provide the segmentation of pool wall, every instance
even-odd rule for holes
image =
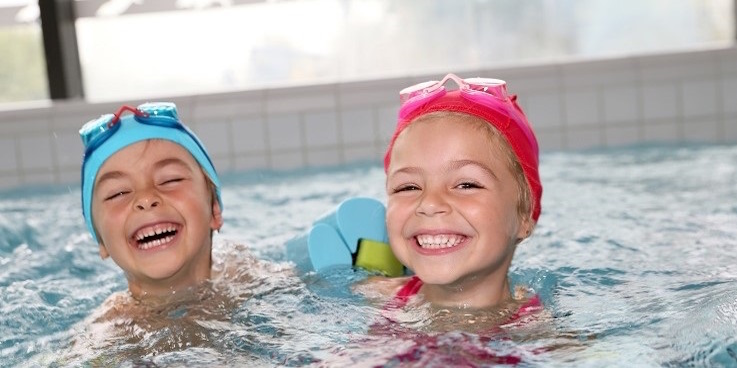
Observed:
[[[664,54],[640,55],[619,58],[528,64],[477,70],[449,70],[463,77],[487,76],[508,80],[510,91],[519,95],[519,100],[535,128],[543,151],[609,147],[654,142],[737,143],[737,47],[730,46]],[[376,80],[200,95],[152,98],[177,102],[182,118],[203,140],[220,172],[255,169],[287,169],[330,166],[360,161],[380,161],[396,120],[399,90],[417,82],[441,78],[442,73]],[[44,102],[0,111],[0,189],[39,184],[79,184],[82,147],[77,132],[82,123],[125,104],[135,105],[145,100],[129,100],[104,103],[89,103],[82,101]]]

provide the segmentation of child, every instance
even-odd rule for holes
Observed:
[[[364,293],[370,284],[376,293],[394,295],[391,306],[403,307],[420,299],[444,310],[451,329],[462,328],[454,314],[445,312],[460,309],[465,319],[473,311],[494,310],[491,314],[483,314],[472,317],[475,327],[504,324],[541,308],[538,297],[512,296],[507,275],[516,246],[531,234],[539,216],[542,189],[538,173],[538,145],[534,134],[514,96],[507,95],[505,81],[479,78],[462,80],[451,73],[439,82],[426,82],[402,90],[398,124],[386,152],[384,163],[386,173],[387,207],[386,220],[389,242],[395,255],[414,275],[408,278],[372,280],[360,288]],[[451,79],[460,87],[457,91],[446,91],[445,83]]]
[[[233,245],[213,259],[213,232],[223,225],[220,183],[217,173],[202,143],[179,119],[175,105],[171,103],[147,103],[134,108],[125,105],[114,114],[107,114],[84,125],[79,132],[85,147],[81,185],[83,213],[88,229],[99,245],[100,256],[104,259],[109,257],[124,271],[129,291],[112,294],[85,322],[73,341],[72,350],[66,359],[87,359],[92,355],[96,365],[114,365],[138,357],[191,347],[210,348],[217,345],[219,330],[207,324],[211,321],[226,321],[252,292],[249,287],[251,281],[263,277],[276,280],[287,273],[247,255],[243,246]]]
[[[219,230],[223,223],[219,179],[206,151],[196,136],[179,121],[175,105],[171,103],[148,103],[135,108],[123,105],[116,114],[105,115],[84,125],[80,131],[85,148],[82,170],[82,197],[83,213],[88,229],[99,244],[100,256],[104,259],[110,257],[125,273],[130,294],[135,300],[145,296],[161,296],[198,284],[211,277],[212,230]],[[121,116],[125,111],[130,111],[133,115]]]

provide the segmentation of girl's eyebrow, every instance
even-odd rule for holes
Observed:
[[[481,169],[492,178],[496,180],[499,180],[498,176],[490,168],[483,164],[474,160],[463,159],[459,160],[454,160],[450,162],[447,166],[446,171],[448,172],[457,170],[462,168],[466,166],[473,166]],[[389,173],[388,177],[393,177],[394,175],[403,173],[406,174],[418,174],[423,172],[422,168],[411,166],[403,167]]]
[[[413,167],[409,166],[407,167],[402,167],[390,173],[389,176],[393,176],[393,175],[401,173],[412,174],[417,174],[422,172],[423,170],[418,167]]]
[[[457,170],[466,166],[473,166],[477,167],[481,169],[485,172],[491,177],[496,180],[499,180],[498,176],[488,167],[477,161],[473,160],[464,159],[462,160],[457,160],[451,161],[448,167],[448,171]]]

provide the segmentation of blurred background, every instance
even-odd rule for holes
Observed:
[[[256,89],[358,81],[422,74],[443,74],[449,70],[475,70],[515,65],[631,55],[733,45],[735,41],[735,0],[398,0],[41,0],[0,0],[0,109],[15,108],[30,101],[73,99],[97,102],[225,92]]]

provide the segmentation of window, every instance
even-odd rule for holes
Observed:
[[[0,48],[1,52],[0,61],[0,104],[15,102],[43,100],[48,99],[47,84],[42,35],[40,26],[36,21],[38,15],[36,6],[27,6],[25,1],[0,1]]]
[[[76,34],[85,98],[90,101],[99,101],[208,93],[257,88],[346,81],[464,70],[573,58],[606,57],[732,44],[734,40],[734,0],[384,0],[75,0]],[[43,52],[38,23],[11,17],[3,9],[0,14],[0,40],[3,56],[0,60],[0,101],[46,98]],[[31,6],[14,6],[13,14]],[[21,0],[0,0],[0,4],[12,2],[29,3]]]

